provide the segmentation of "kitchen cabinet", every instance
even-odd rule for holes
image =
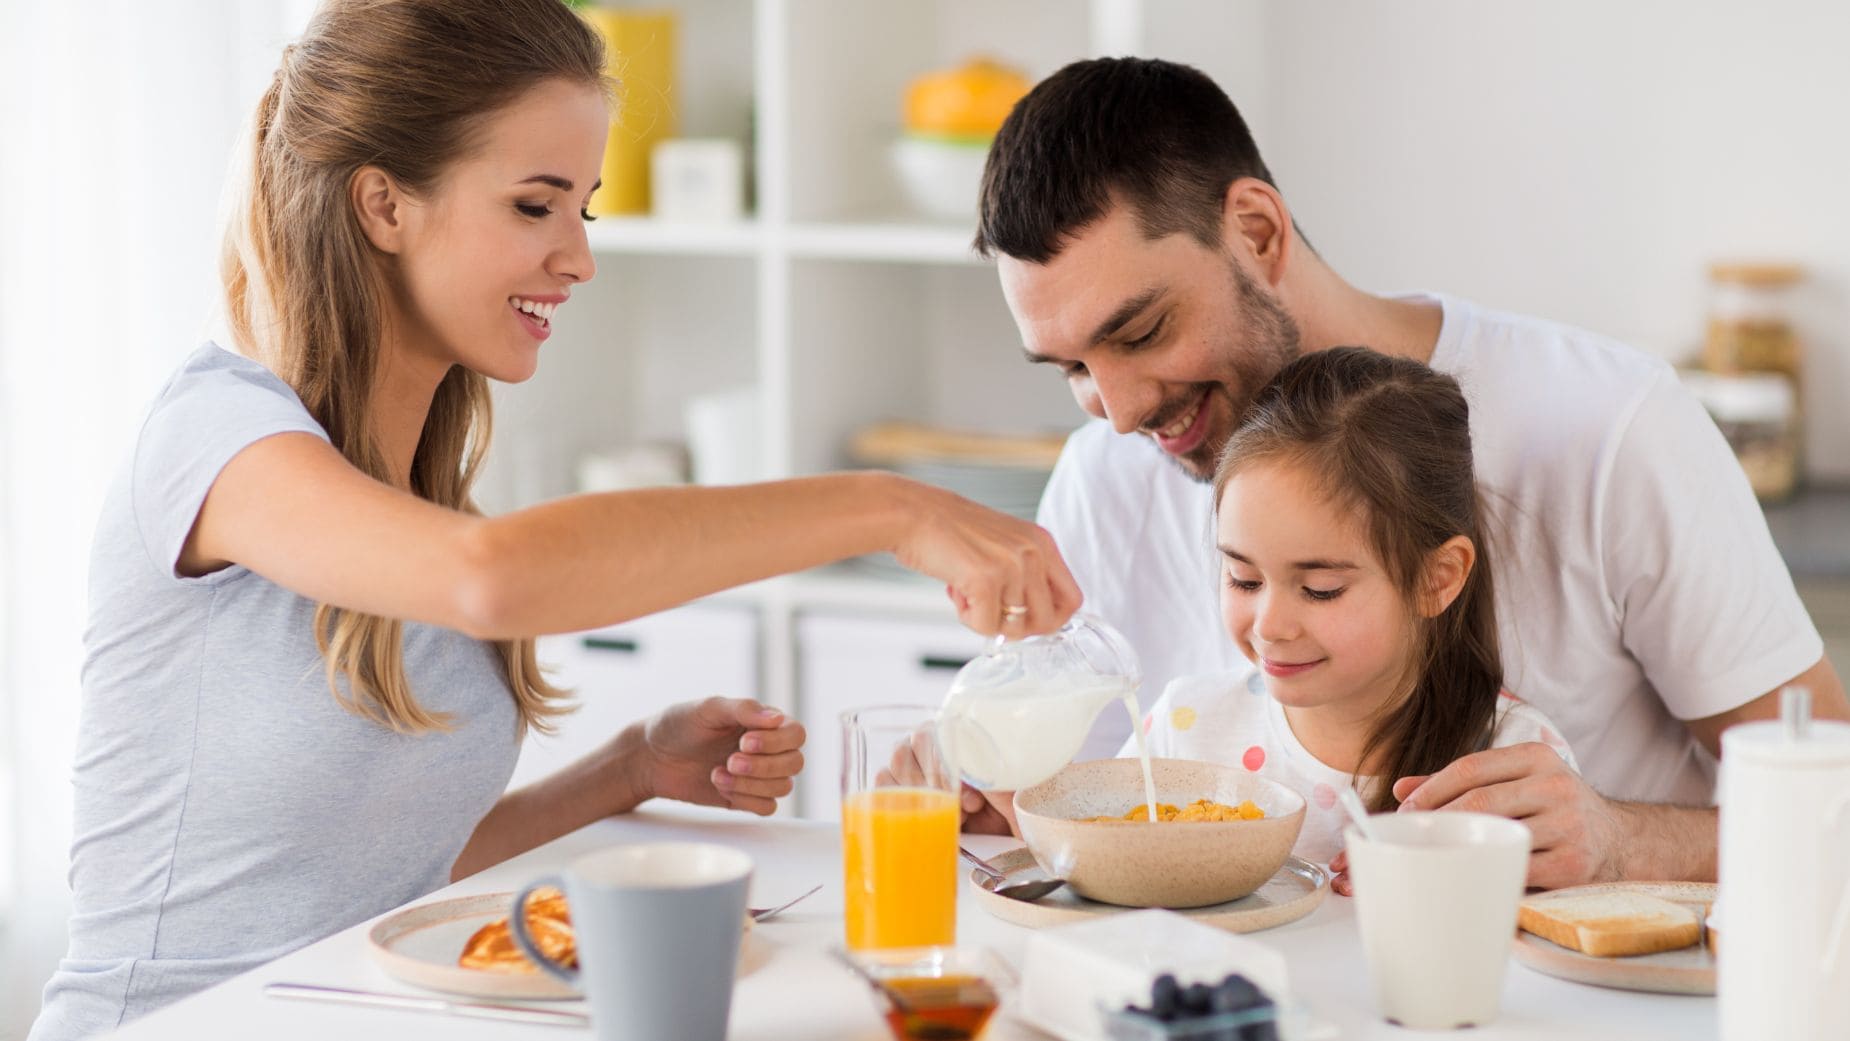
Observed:
[[[1850,677],[1850,488],[1828,485],[1804,489],[1794,499],[1765,507],[1769,529],[1794,578],[1797,589],[1824,641],[1826,654],[1842,677]]]
[[[496,387],[496,433],[477,498],[493,513],[576,491],[575,468],[581,457],[686,440],[684,416],[694,398],[745,384],[757,388],[759,409],[749,435],[767,478],[821,473],[854,465],[846,444],[860,426],[891,419],[995,433],[1065,433],[1084,418],[1052,370],[1026,364],[992,267],[971,252],[976,200],[972,190],[969,220],[932,220],[909,208],[889,161],[910,79],[984,53],[1039,79],[1072,60],[1099,54],[1150,53],[1198,65],[1238,96],[1253,97],[1263,88],[1262,35],[1249,30],[1263,8],[1208,0],[932,0],[901,4],[838,0],[683,0],[663,5],[679,13],[678,120],[683,137],[726,137],[746,145],[755,197],[746,219],[727,223],[678,223],[648,218],[601,218],[588,227],[598,271],[559,311],[536,377],[520,387]],[[921,625],[951,632],[955,618],[939,586],[890,578],[890,569],[838,567],[766,582],[710,599],[748,616],[752,624],[712,629],[660,668],[618,664],[563,641],[565,670],[626,691],[608,699],[589,690],[583,717],[567,724],[572,737],[532,756],[546,763],[667,698],[746,689],[812,723],[812,752],[834,746],[833,712],[863,696],[941,695],[949,674],[918,667],[923,650],[970,645],[917,640]],[[829,639],[827,612],[856,616],[867,628],[859,641]],[[755,660],[751,683],[721,668],[720,661]],[[810,769],[833,792],[833,771]],[[799,656],[798,630],[812,637]]]
[[[939,621],[907,621],[855,613],[804,611],[796,620],[799,717],[810,733],[805,769],[799,779],[797,814],[814,819],[839,819],[841,771],[843,755],[840,719],[844,712],[884,704],[939,704],[958,668],[981,650],[981,639],[960,625]]]

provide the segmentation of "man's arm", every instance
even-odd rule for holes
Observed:
[[[1730,711],[1687,722],[1690,731],[1713,755],[1721,756],[1720,735],[1728,727],[1744,722],[1777,719],[1779,715],[1779,692],[1789,685],[1808,689],[1812,697],[1813,718],[1843,720],[1850,720],[1850,702],[1841,679],[1828,658],[1821,658],[1813,666],[1779,687]]]
[[[1394,788],[1406,809],[1452,809],[1491,813],[1523,820],[1535,836],[1528,884],[1544,888],[1622,879],[1714,881],[1717,870],[1718,817],[1715,809],[1610,800],[1597,793],[1546,746],[1534,743],[1489,750],[1462,758],[1432,776],[1398,779]],[[1778,718],[1779,691],[1794,684],[1811,690],[1814,718],[1850,721],[1850,700],[1830,660],[1823,658],[1787,683],[1731,711],[1688,722],[1692,735],[1719,756],[1721,731],[1737,723]]]

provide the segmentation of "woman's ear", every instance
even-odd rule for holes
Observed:
[[[406,230],[407,198],[391,176],[377,166],[367,165],[356,171],[349,182],[350,201],[363,232],[375,248],[389,254],[397,254],[403,247]]]
[[[1476,553],[1474,544],[1467,536],[1456,535],[1428,554],[1423,577],[1420,610],[1423,617],[1432,618],[1442,614],[1455,600],[1460,593],[1475,563]]]

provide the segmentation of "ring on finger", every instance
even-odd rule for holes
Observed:
[[[1026,616],[1029,609],[1026,605],[1005,605],[1004,610],[1004,619],[1018,619]]]

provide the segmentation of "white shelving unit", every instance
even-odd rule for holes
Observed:
[[[757,436],[770,478],[817,473],[852,465],[844,447],[856,428],[898,418],[995,432],[1070,431],[1083,419],[1059,378],[1025,363],[992,267],[971,251],[976,201],[968,222],[933,222],[910,215],[888,163],[907,83],[918,74],[987,53],[1041,78],[1069,61],[1095,54],[1158,53],[1203,65],[1244,60],[1234,28],[1260,16],[1256,7],[1205,0],[955,0],[893,4],[848,0],[684,0],[668,4],[680,13],[680,132],[687,136],[728,136],[749,145],[756,199],[748,220],[721,225],[601,218],[589,230],[600,273],[575,292],[533,382],[498,394],[496,445],[481,497],[494,510],[573,492],[572,465],[584,453],[684,438],[682,414],[690,398],[729,386],[756,385],[762,408]],[[895,690],[804,691],[804,676],[842,673],[801,659],[799,630],[809,615],[849,612],[920,635],[940,676],[947,645],[978,649],[976,637],[959,629],[941,588],[838,567],[758,584],[712,599],[757,611],[758,689],[747,692],[803,716],[816,746],[836,743],[833,719],[808,718],[804,707],[893,700]]]

